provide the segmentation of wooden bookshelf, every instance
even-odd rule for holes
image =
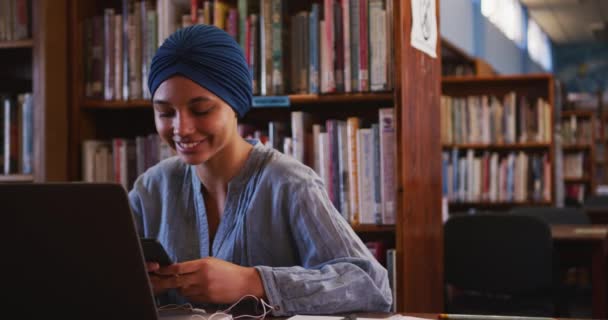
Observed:
[[[410,46],[412,7],[395,0],[393,14],[395,23],[393,35],[395,65],[394,90],[388,92],[370,93],[305,95],[289,95],[292,107],[310,110],[321,119],[351,113],[366,115],[377,114],[378,107],[395,107],[397,123],[397,209],[395,226],[358,225],[354,227],[361,237],[392,239],[391,246],[397,249],[397,311],[404,312],[442,311],[443,307],[443,249],[441,206],[441,179],[438,173],[441,168],[438,113],[439,109],[441,60],[432,58]],[[81,154],[82,142],[88,139],[106,139],[114,137],[132,137],[138,134],[154,132],[154,124],[149,101],[143,100],[127,101],[100,101],[85,99],[84,56],[83,47],[84,31],[82,26],[86,19],[102,14],[107,2],[97,0],[93,1],[72,1],[68,8],[70,37],[69,52],[71,88],[70,95],[69,179],[81,180]],[[256,119],[268,121],[285,116],[285,111],[273,111],[256,115]],[[293,10],[304,9],[309,11],[312,1],[304,1],[294,4]],[[435,15],[439,16],[439,2]],[[438,43],[438,53],[442,46]]]
[[[561,117],[562,149],[564,158],[579,154],[583,156],[582,170],[584,177],[569,177],[567,172],[564,172],[565,196],[570,202],[575,201],[582,202],[588,196],[594,193],[597,185],[595,171],[597,166],[595,162],[595,154],[596,118],[597,112],[593,110],[573,109],[569,109],[561,111]],[[580,197],[575,197],[574,192],[583,186],[584,192],[582,195],[582,199],[576,200]],[[565,162],[563,171],[567,170]]]
[[[444,158],[450,168],[453,168],[452,158],[456,155],[459,161],[472,150],[475,163],[479,160],[480,168],[476,166],[472,170],[479,170],[480,181],[483,185],[479,186],[481,194],[473,199],[486,199],[482,196],[490,190],[492,184],[502,185],[494,180],[498,177],[483,168],[484,163],[492,155],[497,155],[499,165],[511,153],[517,158],[523,152],[528,162],[528,178],[532,179],[531,174],[532,162],[550,165],[553,171],[555,155],[553,136],[554,82],[552,74],[528,74],[520,75],[443,76],[441,83],[443,96],[447,98],[442,104],[442,112],[451,112],[441,118],[448,120],[442,124],[442,135]],[[547,187],[551,197],[542,197],[543,200],[530,200],[540,195],[533,196],[532,190],[528,190],[525,196],[526,200],[502,202],[476,201],[472,202],[465,201],[455,193],[449,195],[449,211],[465,211],[472,209],[507,210],[516,206],[539,205],[550,205],[555,203],[555,184],[553,176],[545,177],[548,173],[541,169],[536,178],[540,180],[545,188],[544,183],[550,181]],[[518,110],[525,107],[521,99],[525,98],[526,104],[535,115],[528,119],[536,131],[532,133],[528,132],[524,135],[523,129],[515,125],[512,133],[508,128],[494,125],[496,121],[495,115],[490,113],[500,109],[503,121],[506,116],[507,94],[514,94],[513,107]],[[469,121],[468,112],[479,112],[483,120],[476,120],[477,129],[473,129],[470,124],[463,127],[463,121]],[[516,123],[520,121],[520,113],[515,111],[518,117],[513,116]],[[544,118],[541,125],[536,117],[541,114]],[[540,98],[545,102],[541,106],[537,105]],[[467,112],[458,115],[458,108]],[[496,141],[509,141],[509,143],[496,143]],[[508,140],[509,131],[513,136]],[[453,191],[453,186],[445,188]],[[448,179],[444,183],[455,181]],[[475,97],[472,103],[470,97]],[[476,141],[484,141],[487,143],[480,143]],[[473,167],[467,166],[467,171]],[[490,182],[485,181],[486,176]],[[490,121],[489,124],[482,121]]]
[[[67,0],[33,0],[28,2],[32,13],[28,17],[30,24],[28,39],[9,41],[0,41],[0,67],[2,74],[0,84],[0,91],[12,95],[31,92],[33,97],[33,152],[32,175],[0,175],[0,182],[28,182],[67,181],[67,134],[68,130],[67,97],[68,88],[67,83]]]
[[[485,76],[498,75],[494,68],[482,59],[470,55],[466,53],[461,49],[445,38],[441,37],[441,45],[442,68],[443,76],[469,76],[473,77],[478,76]]]
[[[0,175],[0,183],[25,182],[34,182],[34,176],[32,175],[23,175],[15,174],[13,175]]]
[[[33,48],[34,44],[34,40],[32,39],[26,39],[22,40],[4,41],[0,41],[0,49],[6,49],[25,48]]]

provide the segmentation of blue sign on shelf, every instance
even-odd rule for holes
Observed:
[[[252,107],[257,108],[280,107],[290,107],[290,101],[289,96],[254,96],[252,102]]]

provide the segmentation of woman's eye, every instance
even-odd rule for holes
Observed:
[[[167,112],[159,111],[157,112],[159,117],[167,118],[172,117],[174,113],[172,112]]]
[[[196,110],[192,111],[194,115],[200,116],[208,114],[210,111],[210,109],[205,109],[207,110]]]

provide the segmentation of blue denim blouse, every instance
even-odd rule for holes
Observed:
[[[180,262],[212,256],[243,266],[255,267],[260,273],[269,304],[275,306],[274,316],[301,314],[321,314],[363,311],[389,311],[392,300],[386,269],[377,262],[347,222],[337,211],[329,199],[322,181],[313,170],[290,157],[257,142],[241,171],[229,182],[226,203],[213,244],[209,241],[206,211],[200,182],[194,167],[186,164],[176,157],[166,159],[148,170],[138,178],[129,194],[129,198],[140,236],[156,238],[163,244],[174,261]]]

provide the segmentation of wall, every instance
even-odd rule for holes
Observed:
[[[470,55],[482,58],[495,68],[500,74],[541,73],[546,72],[542,67],[530,59],[526,51],[520,48],[482,15],[479,0],[440,0],[440,35]]]
[[[608,44],[588,43],[570,45],[559,45],[554,47],[555,74],[565,85],[569,91],[584,92],[596,92],[600,90],[608,91]]]
[[[475,55],[474,23],[473,10],[473,4],[471,0],[442,0],[440,4],[440,35],[445,38],[458,47],[470,55]]]

